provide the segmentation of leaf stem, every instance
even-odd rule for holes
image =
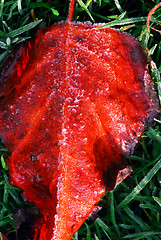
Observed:
[[[69,5],[69,9],[68,20],[66,21],[71,22],[72,22],[73,14],[74,8],[75,0],[71,0]]]

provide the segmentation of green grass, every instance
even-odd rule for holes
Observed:
[[[133,169],[133,173],[113,191],[105,195],[99,204],[102,208],[96,221],[89,219],[84,223],[77,233],[73,236],[72,240],[97,240],[112,239],[110,240],[128,239],[139,240],[137,239],[156,240],[161,239],[161,140],[161,116],[155,120],[155,124],[147,129],[142,136],[139,143],[136,148],[134,154],[127,160]],[[154,29],[161,30],[161,8],[156,10],[151,19],[149,31],[144,36],[143,34],[146,30],[146,18],[149,12],[155,5],[159,3],[159,0],[148,1],[144,0],[137,1],[133,0],[126,1],[122,0],[86,0],[88,1],[77,0],[75,8],[73,20],[80,21],[105,22],[106,26],[118,28],[122,31],[126,31],[136,37],[141,43],[144,49],[148,49],[150,54],[149,59],[152,59],[150,71],[158,92],[159,98],[161,98],[161,87],[160,83],[161,63],[161,48],[160,33]],[[67,19],[68,11],[68,1],[56,0],[52,1],[48,4],[42,0],[37,1],[29,0],[18,1],[0,0],[0,62],[2,65],[5,58],[16,44],[30,38],[35,36],[35,33],[38,28],[48,26],[58,21]],[[8,169],[4,161],[3,157],[1,157],[0,178],[0,230],[8,236],[12,236],[12,240],[16,239],[15,234],[15,226],[12,215],[15,208],[31,207],[29,204],[24,203],[21,190],[9,185],[8,180]],[[0,153],[2,156],[8,151],[1,143],[0,148]]]

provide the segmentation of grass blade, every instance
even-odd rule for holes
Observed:
[[[130,208],[126,207],[125,206],[124,210],[129,217],[135,222],[137,223],[140,228],[144,231],[148,231],[149,230],[149,226],[142,221],[142,219],[141,219],[133,213],[133,212]]]
[[[142,180],[133,190],[117,207],[116,208],[117,211],[118,209],[126,207],[129,202],[133,199],[136,198],[134,197],[140,193],[140,192],[146,185],[157,172],[161,167],[161,158],[156,164],[149,172]]]
[[[110,198],[110,204],[111,216],[111,220],[116,230],[118,236],[120,239],[120,233],[119,228],[116,222],[115,216],[114,205],[114,197],[113,192],[112,190],[109,194]]]
[[[12,31],[13,32],[10,32],[6,34],[6,39],[8,37],[12,37],[12,38],[21,34],[33,28],[39,24],[42,20],[38,20],[36,21],[35,21],[24,26]]]
[[[82,0],[77,0],[77,1],[80,5],[87,13],[90,17],[93,22],[95,22],[92,16],[87,7],[83,2]]]
[[[127,24],[131,24],[139,22],[146,21],[146,17],[135,17],[137,18],[132,18],[122,19],[121,21],[119,20],[115,20],[108,23],[102,26],[98,27],[98,29],[109,27],[115,26],[118,25],[122,25],[120,26]]]
[[[0,7],[0,18],[2,15],[4,3],[4,0],[1,0]]]
[[[137,233],[126,235],[128,236],[123,237],[123,239],[132,239],[130,238],[135,239],[133,238],[138,239],[143,239],[143,235],[145,240],[146,237],[154,237],[154,236],[158,235],[160,237],[159,240],[161,237],[161,232],[139,232],[141,233]],[[153,239],[155,238],[151,238]]]
[[[89,227],[87,223],[85,222],[86,227],[87,231],[87,233],[86,240],[90,240],[91,238],[91,232]]]
[[[157,197],[153,196],[153,199],[157,202],[160,207],[161,205],[161,199],[160,199]]]
[[[100,227],[108,238],[110,240],[112,240],[108,234],[112,235],[112,233],[108,226],[99,218],[98,219],[97,217],[96,222]]]

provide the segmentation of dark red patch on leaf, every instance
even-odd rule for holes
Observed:
[[[18,239],[21,240],[33,240],[34,238],[35,233],[35,229],[36,229],[42,224],[43,220],[41,215],[40,214],[38,209],[36,208],[31,208],[29,209],[16,209],[13,215],[13,217],[16,227],[16,234]]]
[[[60,240],[69,240],[85,220],[106,189],[110,190],[114,188],[118,176],[117,185],[121,180],[121,175],[127,176],[130,172],[128,167],[117,175],[119,171],[127,166],[124,156],[131,155],[138,140],[146,126],[146,122],[153,122],[153,116],[157,116],[158,104],[157,97],[147,70],[147,57],[140,44],[131,36],[112,29],[96,29],[96,26],[79,23],[75,24],[67,22],[56,24],[45,30],[40,30],[35,40],[19,47],[14,56],[9,57],[5,64],[5,70],[1,77],[0,134],[4,144],[12,153],[9,161],[10,177],[11,183],[25,190],[24,194],[28,201],[34,202],[44,216],[44,221],[36,230],[34,240],[39,239],[47,240],[51,239]]]

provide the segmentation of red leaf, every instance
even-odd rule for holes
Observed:
[[[97,29],[95,25],[91,25],[79,23],[61,22],[50,27],[39,31],[35,40],[19,46],[6,61],[2,69],[0,93],[1,97],[0,114],[0,135],[3,142],[12,154],[9,161],[10,177],[11,183],[24,189],[24,194],[28,201],[34,202],[44,216],[44,221],[36,230],[34,239],[44,239],[69,240],[85,220],[106,189],[110,190],[114,188],[116,181],[120,182],[121,171],[117,179],[118,172],[127,166],[124,156],[131,155],[138,140],[146,126],[147,122],[151,123],[159,108],[157,98],[147,68],[147,57],[139,42],[132,37],[113,29]],[[123,172],[127,176],[130,171],[127,167]]]
[[[4,236],[0,231],[0,236],[2,240],[7,240],[6,236],[5,238]]]

